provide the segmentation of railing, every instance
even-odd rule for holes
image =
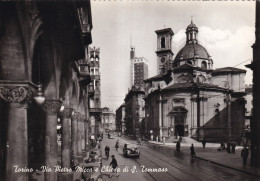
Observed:
[[[91,113],[96,112],[102,112],[102,109],[100,108],[90,108],[90,112],[93,112]]]

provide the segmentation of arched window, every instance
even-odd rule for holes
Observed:
[[[215,115],[219,114],[219,109],[217,109],[219,108],[215,109]]]
[[[193,65],[192,61],[188,60],[190,61],[185,62],[188,64]]]
[[[161,48],[165,48],[165,38],[163,36],[161,39]]]
[[[203,61],[201,64],[201,68],[207,69],[207,65],[206,61]]]

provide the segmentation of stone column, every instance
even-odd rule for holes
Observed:
[[[84,131],[84,126],[82,117],[84,117],[80,114],[78,118],[77,127],[78,128],[77,137],[78,139],[77,140],[78,144],[77,142],[78,148],[78,161],[81,162],[83,161],[82,153],[83,147],[82,148],[83,137],[82,135]]]
[[[55,171],[55,166],[57,166],[57,156],[58,158],[57,151],[58,153],[57,144],[57,116],[60,109],[61,105],[62,102],[58,100],[46,100],[42,107],[42,108],[46,113],[46,125],[45,130],[46,128],[45,137],[45,165],[47,169],[51,169],[53,171],[49,172],[45,172],[45,181],[56,181],[57,179],[57,174]]]
[[[162,125],[163,127],[162,122],[162,98],[160,93],[159,101],[159,105],[158,103],[159,109],[159,136],[161,142],[162,140]]]
[[[85,151],[85,134],[86,136],[85,127],[86,125],[85,124],[86,120],[85,122],[85,116],[83,115],[81,115],[81,130],[82,128],[81,133],[81,147],[82,151]]]
[[[36,86],[28,81],[23,83],[19,82],[15,82],[1,81],[0,84],[0,97],[4,100],[9,103],[8,116],[8,121],[6,149],[6,180],[11,181],[28,181],[28,172],[15,172],[15,169],[28,169],[28,144],[27,121],[27,104],[31,101],[33,96],[36,92]]]
[[[74,113],[72,116],[71,125],[71,144],[72,156],[73,161],[72,163],[74,167],[77,163],[78,147],[78,121],[80,114],[81,113],[75,112]]]
[[[63,168],[69,168],[70,166],[70,128],[71,116],[73,109],[71,108],[65,108],[62,115],[62,156],[61,163]]]

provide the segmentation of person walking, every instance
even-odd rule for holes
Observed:
[[[117,171],[118,163],[117,165],[117,160],[116,160],[114,155],[110,156],[112,157],[112,161],[111,161],[110,165],[113,169],[113,172],[117,173],[116,174],[116,176],[119,176],[119,173]],[[111,172],[111,175],[108,177],[111,178],[113,176]]]
[[[190,152],[193,160],[194,157],[196,157],[195,150],[193,144],[192,144],[190,148]]]
[[[105,154],[108,160],[109,156],[110,149],[106,144],[105,150]]]
[[[205,148],[206,143],[206,139],[204,137],[202,141],[203,148]]]
[[[243,159],[243,167],[244,169],[247,163],[248,153],[248,149],[246,147],[245,145],[241,151],[241,156]]]
[[[180,142],[179,140],[176,144],[176,151],[179,152],[180,152]]]
[[[138,145],[141,145],[141,138],[139,136],[138,141]]]
[[[115,149],[116,147],[116,151],[118,151],[119,145],[119,140],[117,140],[116,142]]]

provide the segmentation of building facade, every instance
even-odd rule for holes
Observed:
[[[114,112],[107,107],[103,107],[105,108],[102,108],[101,121],[101,130],[104,131],[112,131],[116,130],[116,119],[115,121],[116,116]]]
[[[123,103],[116,111],[116,131],[122,133],[124,133],[126,129],[125,124],[125,103]]]
[[[130,87],[132,87],[134,85],[140,86],[144,86],[143,80],[147,79],[148,77],[148,60],[143,57],[135,57],[135,48],[133,47],[131,47],[130,58],[130,73],[131,71],[130,80],[131,78],[130,83],[131,84]]]
[[[91,96],[89,101],[90,109],[90,124],[91,128],[90,133],[93,135],[97,135],[99,132],[100,127],[101,123],[101,115],[102,111],[101,106],[101,87],[100,80],[101,76],[100,71],[100,48],[93,47],[92,49],[90,46],[89,50],[90,68],[90,72],[91,80],[92,80],[90,84],[91,88],[93,88],[93,92]]]
[[[191,137],[197,140],[201,140],[204,138],[211,142],[232,141],[241,142],[241,134],[244,128],[245,112],[245,101],[243,97],[245,94],[245,86],[244,79],[246,71],[245,70],[229,67],[213,69],[213,60],[205,48],[198,43],[198,29],[192,21],[186,30],[186,44],[177,54],[173,60],[172,56],[171,45],[171,36],[174,34],[170,28],[156,31],[157,37],[157,57],[159,74],[158,75],[145,80],[145,93],[146,117],[145,121],[146,129],[146,134],[161,139],[164,137],[168,138],[172,137],[181,136]],[[166,54],[162,56],[162,51]],[[167,50],[162,50],[163,47]]]
[[[260,167],[260,137],[259,133],[260,129],[260,112],[258,111],[260,107],[260,98],[259,94],[260,90],[260,75],[259,71],[260,67],[260,1],[258,0],[256,1],[256,5],[255,34],[255,42],[252,47],[253,49],[253,60],[251,64],[246,66],[249,68],[253,70],[253,116],[250,123],[251,137],[251,165],[255,167]]]
[[[139,137],[142,131],[142,123],[145,116],[144,105],[144,97],[145,93],[143,88],[138,86],[133,86],[129,91],[125,97],[124,102],[125,100],[125,133],[133,136],[134,137]]]

